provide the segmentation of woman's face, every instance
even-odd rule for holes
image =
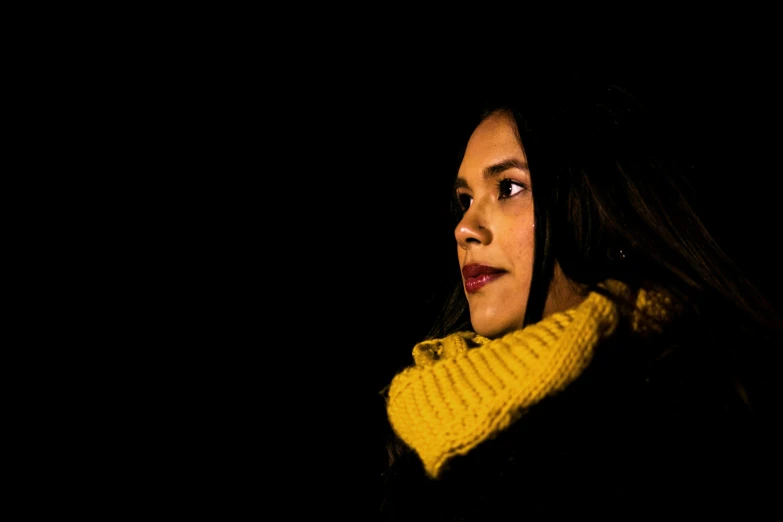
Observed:
[[[494,338],[522,327],[531,283],[534,254],[534,206],[526,157],[518,141],[513,120],[507,115],[495,113],[483,121],[472,133],[460,166],[456,184],[457,196],[464,213],[455,230],[459,262],[463,277],[463,287],[468,300],[472,325],[477,334]]]
[[[495,113],[483,121],[472,133],[460,166],[456,183],[457,197],[465,213],[455,230],[459,263],[463,276],[463,287],[468,300],[472,325],[476,333],[493,339],[523,327],[532,277],[534,254],[534,204],[525,154],[517,138],[515,124],[512,118],[502,113]],[[561,270],[559,264],[555,263],[553,276],[543,310],[543,317],[576,305],[584,300],[584,289],[569,281]]]

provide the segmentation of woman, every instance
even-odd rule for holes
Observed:
[[[631,518],[650,515],[764,515],[776,499],[779,467],[775,372],[781,346],[780,321],[771,306],[716,244],[697,215],[684,171],[686,160],[659,121],[627,91],[574,76],[544,85],[526,81],[514,91],[487,103],[466,144],[454,185],[457,286],[428,338],[414,347],[412,364],[398,373],[385,391],[387,412],[393,435],[380,515],[383,520],[481,520],[592,515]]]

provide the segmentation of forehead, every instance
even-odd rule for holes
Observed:
[[[488,165],[499,163],[511,159],[517,159],[524,163],[526,158],[517,136],[515,124],[511,116],[504,113],[494,113],[482,121],[472,133],[467,145],[463,159],[459,169],[459,176],[463,178],[482,170]]]

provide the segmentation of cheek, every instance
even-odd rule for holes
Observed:
[[[532,272],[535,242],[535,229],[532,222],[521,225],[518,224],[514,231],[506,237],[512,238],[513,244],[509,245],[508,251],[513,253],[514,262],[517,269],[524,269]]]
[[[535,223],[534,208],[531,201],[525,201],[507,215],[506,220],[506,231],[507,237],[513,237],[514,241],[522,247],[527,247],[534,243],[535,227]]]

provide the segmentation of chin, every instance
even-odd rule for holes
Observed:
[[[520,329],[524,325],[525,307],[517,307],[511,308],[502,301],[497,300],[473,302],[469,301],[469,305],[471,324],[473,331],[482,336],[491,339],[498,338],[513,331]]]
[[[471,322],[473,329],[477,334],[490,339],[493,339],[501,337],[511,332],[521,328],[521,323],[517,324],[516,322],[510,323],[491,321],[486,321],[476,320]]]

